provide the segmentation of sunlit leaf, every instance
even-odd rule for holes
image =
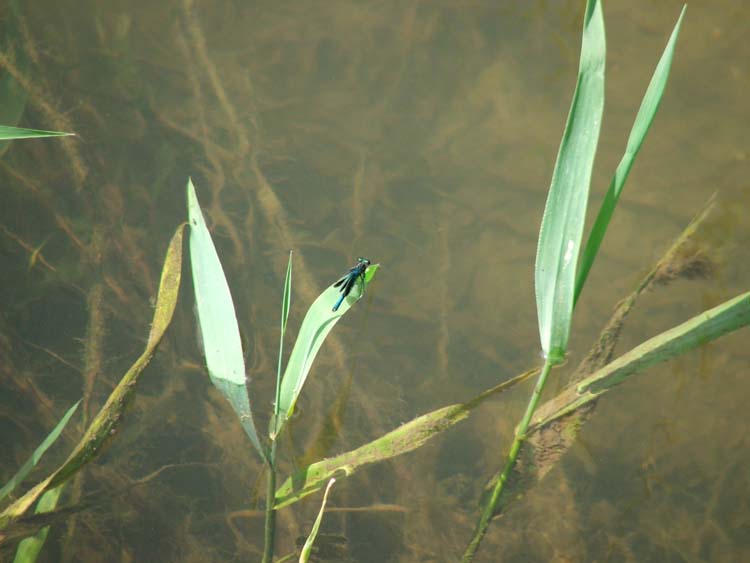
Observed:
[[[684,6],[665,49],[648,86],[629,136],[625,152],[616,170],[590,233],[582,255],[576,282],[574,302],[577,302],[605,234],[630,171],[657,112],[667,83],[675,48],[681,25],[687,6]]]
[[[278,409],[281,386],[281,376],[283,352],[283,346],[284,340],[290,308],[291,298],[292,259],[293,255],[290,250],[284,285],[282,300],[279,348],[278,354],[277,371],[274,408],[276,417],[278,414]]]
[[[648,340],[595,373],[579,382],[576,387],[576,392],[580,395],[587,393],[597,394],[618,385],[631,375],[644,370],[653,364],[664,361],[693,349],[750,323],[750,293],[745,293],[702,313],[683,323]]]
[[[591,407],[600,397],[637,374],[643,373],[651,366],[685,353],[750,324],[750,293],[745,293],[700,314],[679,325],[644,342],[583,379],[572,384],[544,404],[537,410],[528,433],[531,450],[525,454],[525,477],[545,475],[572,444],[578,434],[593,412]],[[531,482],[524,479],[525,487]]]
[[[292,412],[316,356],[325,339],[335,325],[364,294],[358,282],[336,312],[331,309],[341,292],[331,285],[316,299],[310,307],[303,321],[283,376],[279,400],[279,416],[272,422],[270,431],[273,438],[277,435]],[[373,264],[368,267],[365,273],[364,288],[368,288],[380,264]]]
[[[552,178],[539,236],[535,268],[535,286],[540,336],[543,353],[552,363],[560,363],[566,354],[573,308],[576,267],[581,244],[592,170],[599,136],[604,99],[605,39],[604,26],[600,2],[589,0],[586,9],[578,79]]]
[[[335,482],[335,478],[331,478],[325,490],[323,499],[319,511],[310,533],[301,550],[299,559],[299,563],[307,563],[309,560],[314,542],[317,537],[322,520],[330,490]]]
[[[356,449],[312,464],[298,470],[276,490],[276,509],[293,503],[323,488],[330,478],[349,476],[360,467],[369,464],[380,462],[416,449],[428,441],[467,417],[477,407],[485,401],[538,373],[539,369],[534,369],[521,374],[482,393],[465,403],[449,405],[418,417],[379,438]]]
[[[230,403],[238,416],[242,426],[259,455],[265,460],[265,453],[257,434],[249,401],[243,353],[235,310],[229,288],[217,253],[201,211],[192,181],[188,180],[187,186],[188,208],[190,227],[190,245],[191,267],[200,332],[202,336],[208,372],[212,383]]]
[[[289,256],[288,265],[285,277],[284,287],[282,301],[281,326],[282,338],[287,326],[291,300],[291,289],[292,267],[292,253],[290,250]]]

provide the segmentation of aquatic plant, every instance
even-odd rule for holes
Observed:
[[[327,336],[338,322],[363,295],[378,269],[378,264],[363,266],[361,283],[354,283],[347,296],[339,291],[337,284],[332,285],[320,294],[307,311],[282,377],[283,346],[291,304],[292,256],[290,251],[282,293],[280,333],[273,414],[269,424],[268,445],[258,436],[249,400],[245,368],[237,318],[226,278],[199,205],[193,184],[189,180],[187,190],[190,229],[190,252],[198,321],[209,374],[213,383],[231,404],[257,453],[267,466],[268,480],[266,503],[264,563],[271,563],[275,544],[275,504],[278,438],[287,421],[292,415],[303,386],[312,368],[316,356]]]
[[[369,194],[363,187],[369,182],[386,187],[385,177],[397,179],[391,183],[399,188],[413,177],[412,163],[395,157],[380,160],[363,147],[362,138],[376,139],[382,146],[393,142],[388,134],[380,132],[380,138],[368,128],[366,137],[342,125],[321,132],[317,127],[328,119],[331,106],[342,107],[342,98],[358,93],[372,101],[371,111],[359,112],[368,124],[387,122],[393,115],[384,109],[395,99],[399,100],[399,111],[434,113],[444,99],[412,95],[413,82],[406,80],[413,68],[410,63],[393,64],[394,60],[421,60],[422,50],[430,42],[450,45],[436,15],[426,19],[404,17],[393,50],[377,50],[383,56],[375,60],[367,59],[373,74],[362,72],[354,63],[364,50],[375,51],[382,34],[368,27],[368,33],[352,31],[333,41],[324,33],[311,31],[295,22],[285,23],[283,14],[263,20],[253,29],[255,56],[250,60],[224,50],[221,65],[210,59],[216,53],[208,49],[225,47],[203,33],[201,13],[188,1],[181,4],[179,20],[170,34],[166,25],[159,28],[166,31],[160,42],[173,37],[178,49],[162,53],[135,31],[128,32],[127,13],[117,17],[93,16],[97,24],[96,35],[107,49],[80,50],[76,33],[60,32],[60,38],[44,37],[57,51],[76,53],[74,71],[85,72],[90,63],[82,53],[97,53],[96,77],[109,85],[105,102],[95,96],[96,88],[80,88],[61,98],[60,107],[75,108],[80,96],[82,110],[72,114],[54,109],[57,105],[39,94],[37,83],[43,84],[45,71],[38,71],[34,81],[24,80],[28,73],[17,65],[10,52],[3,52],[0,64],[20,80],[29,94],[30,106],[50,118],[51,127],[67,130],[61,123],[69,114],[84,125],[87,132],[105,129],[114,134],[117,144],[128,152],[115,159],[81,157],[79,140],[68,139],[63,146],[64,163],[56,167],[65,172],[65,184],[70,190],[60,190],[57,183],[25,174],[32,165],[22,160],[23,154],[8,154],[20,159],[2,167],[6,177],[18,179],[17,200],[29,198],[48,215],[53,228],[68,245],[64,251],[47,243],[47,232],[40,236],[32,229],[20,230],[4,224],[3,231],[13,249],[17,247],[34,274],[43,273],[49,285],[41,287],[70,288],[85,315],[86,331],[77,332],[84,344],[80,354],[83,365],[79,368],[85,398],[80,408],[83,431],[96,413],[95,382],[109,393],[115,383],[107,378],[108,367],[114,362],[103,350],[105,328],[113,332],[109,342],[118,341],[118,355],[133,347],[148,323],[146,298],[156,294],[153,281],[157,279],[154,270],[159,261],[154,255],[160,247],[158,233],[183,220],[181,212],[170,212],[164,201],[180,200],[170,190],[184,184],[186,163],[191,163],[191,173],[199,177],[213,233],[219,232],[222,239],[222,261],[231,268],[235,297],[239,297],[241,322],[252,315],[254,330],[249,355],[252,361],[237,373],[243,387],[236,387],[229,400],[239,415],[240,427],[222,415],[221,406],[210,397],[191,396],[189,410],[198,413],[200,424],[185,420],[178,409],[187,402],[180,393],[188,377],[172,378],[155,397],[145,393],[134,407],[138,423],[120,427],[109,441],[119,443],[113,461],[121,474],[129,475],[142,466],[145,439],[170,429],[193,432],[207,445],[212,458],[217,445],[221,450],[220,461],[210,459],[203,467],[213,467],[218,475],[202,476],[204,484],[229,487],[231,470],[244,469],[243,460],[252,466],[255,459],[240,446],[249,437],[247,411],[250,403],[244,385],[244,370],[252,374],[257,388],[266,385],[256,374],[266,373],[270,382],[273,370],[264,351],[271,346],[259,334],[270,334],[266,304],[275,301],[273,282],[282,290],[282,343],[290,304],[291,263],[287,263],[287,275],[282,286],[283,266],[280,262],[287,248],[297,248],[306,234],[295,228],[295,219],[286,195],[274,185],[280,175],[276,159],[284,158],[292,151],[284,140],[289,131],[273,129],[280,122],[269,119],[266,104],[272,105],[277,119],[292,122],[311,139],[324,138],[346,148],[354,158],[355,166],[345,158],[312,158],[314,170],[322,170],[325,177],[352,177],[353,188],[351,222],[355,241],[376,235],[366,227],[368,214],[382,206],[395,207],[400,202],[396,193],[379,192],[382,197]],[[517,456],[523,463],[513,465],[502,482],[501,478],[511,460],[499,468],[482,500],[484,511],[492,516],[504,513],[543,478],[577,439],[577,434],[593,415],[599,398],[619,384],[629,381],[648,366],[689,350],[747,323],[747,295],[731,300],[635,347],[628,353],[613,359],[614,349],[627,316],[642,293],[681,278],[709,276],[713,267],[711,257],[695,244],[694,236],[713,208],[710,204],[619,305],[585,360],[574,370],[569,383],[551,398],[541,397],[524,433],[517,430],[514,442],[519,443]],[[341,396],[334,401],[326,395],[317,401],[334,413],[323,420],[337,432],[318,432],[299,463],[274,491],[275,503],[267,491],[266,509],[289,506],[307,495],[324,489],[331,476],[336,476],[344,487],[343,478],[357,474],[358,489],[378,496],[385,495],[372,475],[378,472],[362,470],[370,465],[419,448],[474,413],[476,409],[512,386],[540,374],[540,370],[534,368],[495,386],[467,401],[446,406],[420,416],[394,429],[393,414],[382,416],[375,401],[359,401],[367,437],[362,439],[362,428],[342,427],[340,414],[347,399],[350,377],[342,386]],[[112,514],[126,512],[119,509],[134,506],[162,521],[179,522],[167,530],[177,550],[190,551],[192,556],[204,560],[217,560],[226,554],[211,551],[211,543],[203,538],[196,540],[194,522],[216,518],[215,514],[193,509],[190,499],[182,501],[185,511],[176,510],[152,491],[139,497],[139,505],[130,498],[116,506],[117,494],[113,493],[111,508],[95,502],[78,487],[70,487],[66,506],[47,515],[23,516],[0,532],[16,534],[6,537],[8,542],[39,529],[40,524],[66,520],[70,528],[60,540],[62,552],[84,558],[86,553],[96,553],[99,558],[110,559],[120,552],[126,539],[110,537],[101,543],[75,531],[75,516],[94,507]],[[490,150],[474,139],[463,112],[432,118],[424,136],[415,145],[438,177],[457,163],[466,161],[466,167],[484,164],[467,147]],[[574,286],[572,304],[578,300],[587,269],[593,261],[587,257],[588,249],[596,249],[598,242],[581,247],[578,267],[566,270],[551,287],[541,282],[539,295],[553,296],[540,309],[539,319],[547,324],[540,334],[549,357],[556,361],[566,354],[566,319],[571,309],[570,286]],[[169,365],[165,372],[193,375],[201,369],[190,360],[195,348],[192,337],[192,323],[179,313],[171,331],[170,346],[163,348],[163,361]],[[310,254],[295,253],[295,278],[296,301],[313,303],[320,290],[317,280],[318,265],[309,262]],[[315,102],[300,85],[320,79],[315,72],[315,58],[310,52],[333,64],[341,63],[345,71],[326,83],[325,93],[318,96],[326,101],[315,114]],[[282,436],[286,431],[280,397],[281,361],[277,366],[276,399],[269,438],[255,429],[261,466],[257,474],[269,474],[264,456],[268,454],[271,435],[278,435],[277,423],[282,423]],[[265,64],[277,69],[279,60],[292,61],[297,73],[285,70],[280,75],[294,75],[300,79],[293,84],[284,84],[284,96],[275,96],[263,89]],[[633,157],[640,146],[639,135],[631,135],[632,139],[602,207],[614,207]],[[325,346],[334,358],[334,371],[345,374],[356,351],[346,348],[336,330],[331,333]],[[433,257],[434,287],[441,303],[449,302],[452,288],[441,282],[451,266],[447,252]],[[435,347],[441,377],[454,376],[447,360],[447,340],[455,334],[444,316],[438,320],[442,337]],[[138,81],[138,72],[150,77],[154,70],[172,72],[181,78],[177,93],[149,87],[148,80]],[[558,259],[578,253],[577,248],[560,243],[555,227],[547,224],[545,231],[546,242],[538,250],[553,250]],[[27,358],[15,349],[4,369],[3,376],[17,372],[19,376],[7,379],[14,389],[24,389],[21,368]],[[105,475],[88,472],[90,481],[110,492],[120,490],[120,475],[114,471]],[[491,78],[474,86],[472,103],[478,106],[499,92]],[[338,5],[334,7],[342,21],[365,23],[367,8]],[[258,269],[258,256],[273,256],[277,276],[250,276],[244,272]],[[233,527],[231,514],[224,529],[234,531],[236,548],[255,553],[256,548],[241,531]],[[296,43],[305,56],[295,56],[291,46],[302,37],[301,30],[310,34],[321,33],[313,42],[319,49],[309,49],[307,43]],[[465,73],[448,86],[457,105],[467,98],[460,85],[472,73]],[[295,519],[304,517],[304,509],[298,507],[287,512],[289,527],[282,531],[292,534],[301,526]],[[158,150],[146,152],[135,150],[153,131],[160,140]],[[589,34],[597,25],[597,5],[589,4],[585,18]],[[357,447],[344,446],[332,451],[331,435],[344,436],[346,441],[356,440]],[[405,479],[394,479],[387,491],[395,496],[410,487]],[[310,427],[322,417],[321,410],[313,408],[300,415]],[[544,306],[555,302],[558,285],[566,289],[561,310],[548,309]],[[330,251],[332,238],[310,241],[310,236],[304,243]],[[162,464],[166,467],[187,466],[181,452]],[[465,56],[460,50],[441,49],[440,58]],[[33,388],[24,396],[39,397],[40,406],[51,402]],[[56,422],[43,417],[45,410],[40,407],[37,411],[46,430]],[[377,365],[361,366],[357,371],[365,376],[377,371]],[[345,48],[353,56],[347,67],[338,60]],[[394,217],[384,224],[384,230],[391,229],[404,217]],[[409,378],[415,374],[407,361],[400,368]],[[401,80],[410,86],[403,97],[396,86]],[[568,213],[547,211],[544,218],[550,220]],[[45,364],[35,357],[32,369],[42,372]],[[377,15],[378,21],[391,28],[393,19]],[[242,72],[227,72],[228,61],[233,61]],[[141,176],[132,172],[133,162],[139,162],[139,170],[149,171]],[[506,411],[491,405],[487,409],[497,409],[496,419],[506,417]],[[342,255],[347,250],[338,237],[334,243]],[[191,380],[190,392],[199,394],[202,388]],[[70,403],[55,407],[56,420]],[[556,376],[563,369],[554,369],[547,382],[559,380]],[[300,106],[288,105],[288,99],[305,99]],[[96,525],[96,535],[103,538],[104,525],[100,523]],[[56,67],[58,59],[48,59],[47,70]],[[13,344],[21,342],[11,331],[5,330],[3,336],[11,334]],[[83,181],[92,170],[97,183]],[[598,219],[592,232],[604,234]],[[498,455],[506,456],[506,447],[497,446]],[[274,516],[275,510],[266,510],[267,523]],[[295,39],[280,46],[279,37]],[[497,503],[493,509],[491,500],[497,488]],[[383,90],[377,89],[378,80],[388,84]],[[366,387],[356,384],[351,387],[355,393]],[[236,185],[248,186],[242,190],[225,189]],[[435,479],[427,472],[421,472],[424,480]],[[484,472],[478,472],[472,480],[482,480]],[[358,44],[353,39],[360,34],[365,40]],[[48,351],[41,350],[40,357],[52,357]],[[536,270],[547,270],[539,259]],[[93,188],[103,177],[107,181],[100,187]],[[429,310],[430,323],[438,317]],[[8,351],[7,341],[2,340],[3,351]],[[139,56],[150,61],[145,65],[140,63]],[[184,456],[191,461],[194,450]],[[88,147],[95,148],[91,135]],[[275,529],[272,521],[265,531]],[[471,114],[473,123],[481,117]],[[573,213],[580,218],[580,206]],[[473,64],[487,65],[486,59]],[[414,354],[415,362],[425,359]],[[494,51],[485,44],[484,52]],[[277,104],[286,111],[275,111]],[[485,97],[475,95],[481,89]],[[316,157],[323,152],[316,147]],[[580,189],[585,181],[574,185]],[[488,464],[486,474],[493,472]],[[246,501],[252,507],[253,498]]]

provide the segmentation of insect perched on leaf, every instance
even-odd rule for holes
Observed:
[[[364,283],[365,271],[371,263],[369,259],[360,257],[355,265],[340,279],[333,286],[340,289],[341,295],[333,306],[332,311],[337,311],[343,301],[350,293],[353,288],[355,283],[359,282],[364,293]]]

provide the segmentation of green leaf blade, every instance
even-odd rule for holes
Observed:
[[[71,136],[76,135],[73,133],[39,130],[22,128],[0,125],[0,141],[17,139],[50,137]]]
[[[590,233],[581,258],[581,263],[576,282],[574,302],[577,302],[606,232],[627,178],[656,115],[665,90],[681,25],[687,6],[684,6],[645,93],[630,133],[625,152],[616,170]]]
[[[631,375],[643,371],[652,365],[672,358],[710,342],[728,333],[746,326],[750,323],[750,293],[744,293],[697,315],[690,319],[644,342],[629,352],[621,356],[603,368],[578,383],[576,390],[579,395],[586,393],[601,393],[621,383]]]
[[[36,449],[30,457],[19,470],[0,490],[0,500],[9,495],[17,485],[21,483],[40,460],[49,447],[57,440],[68,422],[75,412],[80,404],[80,400],[71,406],[53,429]]]
[[[265,459],[264,449],[261,445],[254,423],[246,386],[245,365],[237,320],[231,294],[219,258],[202,214],[193,183],[189,180],[187,186],[190,229],[190,254],[198,320],[203,340],[207,366],[211,381],[230,403],[238,416],[242,426],[261,458]]]
[[[288,265],[285,277],[282,304],[281,326],[282,340],[286,329],[290,309],[291,297],[292,262],[293,255],[291,250],[289,256]]]
[[[750,325],[750,293],[746,292],[701,313],[682,323],[647,340],[617,358],[580,381],[568,387],[540,407],[534,416],[533,431],[580,408],[621,384],[634,375],[642,373],[651,366],[671,359],[719,338],[724,335]]]
[[[345,298],[338,310],[334,312],[332,308],[340,293],[338,288],[329,286],[311,305],[303,321],[283,376],[279,398],[278,414],[271,426],[271,435],[275,438],[279,433],[285,422],[292,413],[298,397],[316,356],[325,339],[336,324],[365,293],[359,284],[355,284],[349,296]],[[365,273],[364,288],[368,287],[379,267],[379,263],[368,266]]]
[[[279,350],[278,355],[275,393],[274,410],[272,425],[278,420],[281,383],[281,376],[283,353],[283,347],[289,312],[290,311],[291,295],[292,262],[293,254],[290,250],[282,297],[282,304],[280,330]]]
[[[14,563],[32,563],[36,562],[46,540],[50,526],[46,526],[41,529],[33,536],[23,539],[19,544],[15,554]],[[38,502],[36,508],[35,513],[39,513],[50,512],[56,508],[59,498],[66,484],[63,484],[44,493]]]
[[[28,97],[26,90],[21,86],[11,73],[6,71],[0,78],[0,122],[9,126],[16,126],[20,121],[25,110]],[[30,70],[30,61],[24,50],[13,49],[13,45],[21,44],[23,40],[21,28],[20,8],[13,6],[14,2],[10,2],[11,9],[5,22],[5,26],[1,48],[15,53],[14,63],[20,73],[27,74]],[[0,158],[9,147],[12,143],[5,141],[0,141]]]
[[[319,511],[310,533],[303,546],[300,553],[299,563],[307,563],[311,555],[313,546],[318,534],[327,502],[330,490],[335,482],[335,478],[331,478],[325,490],[323,499]]]
[[[322,488],[330,478],[349,476],[362,466],[383,461],[415,450],[431,439],[469,416],[472,411],[491,397],[495,397],[539,372],[536,368],[518,375],[490,389],[483,392],[467,402],[446,406],[420,416],[376,439],[353,450],[308,465],[298,470],[276,490],[274,507],[279,508],[289,505]]]
[[[99,455],[107,443],[111,441],[116,434],[124,418],[123,413],[134,396],[137,382],[148,365],[172,319],[175,310],[181,279],[183,235],[184,225],[180,225],[171,239],[163,265],[152,323],[145,350],[123,376],[66,461],[50,475],[0,512],[0,530],[21,518],[39,498],[42,494],[64,483]]]
[[[600,130],[604,100],[604,77],[606,46],[602,13],[599,0],[588,0],[585,17],[578,80],[553,175],[541,226],[535,266],[535,287],[541,345],[545,357],[556,363],[561,362],[566,352],[572,316],[576,268],[581,242],[592,171]]]

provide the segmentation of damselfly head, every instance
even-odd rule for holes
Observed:
[[[363,264],[366,266],[368,266],[372,263],[371,262],[369,259],[361,257],[358,258],[358,263]]]

